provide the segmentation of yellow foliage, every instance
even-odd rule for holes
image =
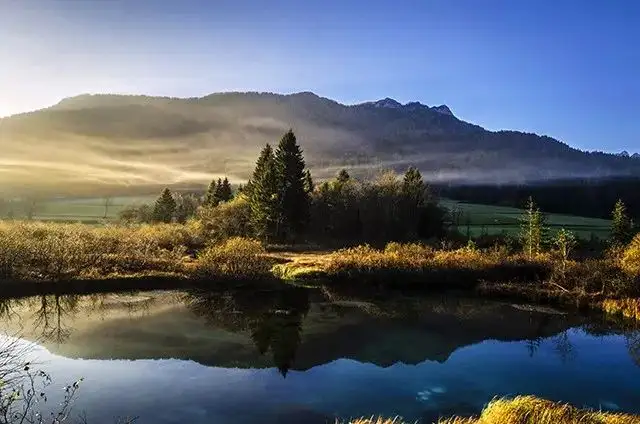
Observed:
[[[640,417],[628,414],[620,414],[578,409],[569,405],[537,398],[533,396],[519,396],[513,399],[497,399],[489,403],[481,413],[479,417],[466,418],[462,417],[456,417],[440,420],[438,424],[640,424]],[[348,424],[403,424],[398,418],[388,419],[380,418],[361,418],[352,421]]]
[[[636,298],[628,298],[624,299],[607,299],[602,302],[602,309],[607,313],[615,315],[621,315],[627,318],[638,320],[640,320],[640,299]]]
[[[203,278],[208,277],[243,278],[257,278],[270,276],[270,270],[273,262],[266,256],[266,251],[260,242],[255,240],[238,237],[233,237],[219,244],[208,247],[198,255],[196,267],[198,275]]]
[[[164,225],[119,226],[111,225],[96,227],[79,224],[68,224],[12,221],[0,223],[0,278],[15,279],[57,280],[118,273],[127,273],[153,270],[173,272],[182,270],[182,261],[186,248],[191,239],[186,229],[178,224]]]
[[[622,253],[621,263],[621,267],[628,273],[634,276],[640,277],[640,233],[632,241],[629,245]]]

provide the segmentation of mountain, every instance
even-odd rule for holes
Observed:
[[[492,132],[457,118],[447,105],[431,107],[417,102],[402,104],[390,98],[354,105],[345,105],[309,92],[286,95],[267,93],[218,93],[199,98],[174,98],[118,95],[83,95],[67,99],[50,108],[0,119],[0,144],[3,148],[0,164],[0,190],[6,194],[37,190],[55,194],[139,191],[166,185],[200,185],[224,173],[234,182],[245,180],[250,174],[260,148],[267,142],[276,143],[287,129],[293,128],[304,150],[307,161],[317,179],[332,175],[343,166],[364,175],[380,168],[403,170],[409,165],[417,165],[428,179],[441,182],[518,182],[557,178],[640,174],[640,161],[632,156],[580,151],[550,137],[514,131]]]

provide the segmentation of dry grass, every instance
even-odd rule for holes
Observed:
[[[626,318],[638,320],[640,321],[640,298],[626,298],[624,299],[605,299],[602,303],[602,308],[606,313],[614,315],[621,315]]]
[[[266,254],[266,251],[263,246],[259,241],[237,237],[233,237],[225,241],[207,248],[198,255],[196,265],[196,272],[199,278],[206,278],[221,277],[240,280],[241,279],[247,279],[272,278],[271,269],[273,262]]]
[[[177,225],[110,226],[92,227],[81,224],[67,224],[28,222],[0,222],[0,279],[53,281],[78,278],[94,278],[101,275],[132,273],[150,271],[181,272],[186,248],[192,241],[185,226]]]
[[[382,250],[365,245],[337,251],[329,255],[325,268],[328,275],[333,277],[353,279],[372,278],[390,281],[393,277],[405,279],[402,281],[419,281],[423,283],[449,283],[464,286],[474,285],[480,280],[496,281],[537,280],[550,276],[553,267],[550,256],[541,255],[533,259],[529,259],[522,255],[510,255],[503,249],[479,250],[471,247],[454,250],[435,250],[425,245],[390,243]]]
[[[513,399],[497,399],[489,403],[481,413],[479,417],[456,417],[440,420],[438,424],[640,424],[640,416],[610,413],[588,410],[583,410],[564,404],[541,399],[531,396],[520,396]],[[399,418],[388,419],[380,418],[362,418],[351,421],[350,424],[403,424]]]

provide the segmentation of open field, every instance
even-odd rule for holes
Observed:
[[[122,196],[106,198],[105,197],[85,198],[63,198],[35,201],[34,207],[34,219],[46,221],[69,222],[97,223],[106,219],[107,221],[115,220],[120,212],[126,207],[132,205],[138,205],[146,203],[152,203],[156,200],[157,196],[152,194],[144,196]],[[13,216],[17,219],[26,217],[26,206],[18,202],[3,206],[2,216],[7,217],[9,210],[13,210]]]
[[[107,199],[103,197],[87,198],[64,198],[43,200],[36,202],[34,218],[38,220],[95,223],[104,220],[106,211],[106,220],[115,220],[121,210],[130,205],[152,204],[158,195],[150,194],[137,196],[121,196],[109,198],[109,207],[104,207]],[[519,219],[524,212],[520,209],[508,207],[465,203],[447,199],[442,199],[440,203],[452,211],[457,211],[458,230],[465,235],[468,225],[471,235],[475,236],[505,233],[516,234],[520,229]],[[552,230],[563,228],[572,231],[582,238],[589,239],[592,234],[600,238],[608,237],[610,225],[609,220],[557,214],[547,214],[548,223]],[[15,218],[25,218],[25,206],[16,205],[13,209]],[[7,216],[7,205],[1,212],[2,216]]]
[[[524,214],[522,209],[500,206],[484,205],[460,202],[443,198],[440,203],[453,212],[457,211],[458,230],[462,233],[466,233],[468,225],[471,235],[478,236],[484,233],[489,235],[502,233],[515,234],[520,230],[519,218]],[[589,239],[592,233],[599,238],[607,238],[610,230],[610,220],[558,214],[546,214],[548,224],[552,231],[564,228],[573,232],[580,238]]]

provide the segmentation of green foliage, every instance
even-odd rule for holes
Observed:
[[[631,240],[633,232],[632,222],[627,213],[625,204],[619,199],[616,203],[612,212],[611,235],[611,241],[614,246],[621,246],[627,244]]]
[[[345,169],[341,169],[343,170],[340,170],[336,177],[336,182],[339,184],[345,184],[350,180],[350,176],[347,170]]]
[[[314,191],[315,187],[310,171],[306,168],[304,175],[304,189],[306,193],[310,195],[310,194]]]
[[[280,141],[274,155],[274,163],[277,181],[277,194],[278,202],[276,211],[277,237],[279,241],[294,240],[304,232],[309,220],[309,194],[312,184],[309,177],[305,171],[305,162],[300,147],[292,130],[289,130]]]
[[[563,262],[565,262],[570,259],[570,256],[577,243],[575,235],[570,231],[568,231],[563,228],[556,233],[553,241],[556,248]]]
[[[546,218],[537,207],[532,198],[529,198],[523,217],[521,219],[521,237],[523,244],[523,248],[526,254],[531,258],[538,254],[542,253],[547,231],[546,224]]]
[[[176,204],[174,215],[176,222],[184,224],[189,219],[195,216],[197,210],[200,205],[200,199],[196,196],[192,194],[186,194],[176,193],[174,196]]]
[[[439,207],[416,169],[411,169],[402,181],[392,172],[386,172],[369,182],[360,182],[350,178],[346,171],[341,171],[335,180],[321,184],[313,194],[312,201],[312,233],[319,237],[337,240],[372,241],[423,239],[437,237],[443,234],[445,211]]]
[[[169,188],[165,188],[156,202],[154,206],[153,215],[153,220],[156,222],[170,223],[174,215],[176,208],[176,202]]]
[[[249,279],[267,278],[271,276],[270,271],[273,262],[266,256],[266,251],[259,241],[237,237],[233,237],[219,244],[207,248],[199,253],[197,260],[197,273],[201,278],[222,277],[226,278]]]
[[[256,164],[254,172],[250,182],[245,189],[248,194],[249,202],[251,209],[251,221],[257,236],[263,240],[268,241],[273,239],[276,235],[278,215],[278,183],[273,150],[268,143],[261,152]]]
[[[204,199],[204,205],[215,207],[219,203],[217,197],[218,188],[221,182],[221,179],[216,180],[212,180],[207,189]]]
[[[230,201],[233,197],[232,189],[229,181],[227,177],[225,177],[222,181],[218,188],[217,196],[220,202],[226,202]]]
[[[130,224],[131,223],[151,223],[153,220],[153,207],[147,204],[143,204],[138,206],[134,205],[126,207],[121,211],[120,211],[118,215],[121,222]]]
[[[198,220],[201,226],[201,232],[203,239],[220,241],[231,237],[252,237],[254,233],[251,223],[251,206],[245,195],[240,195],[230,201],[223,203],[216,207],[206,206],[199,209],[197,213]]]

